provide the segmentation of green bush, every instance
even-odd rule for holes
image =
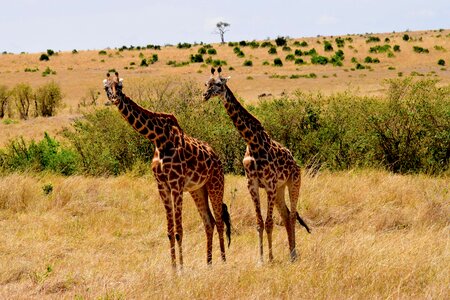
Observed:
[[[189,43],[178,43],[177,46],[178,49],[188,49],[192,47],[193,46]]]
[[[21,83],[16,85],[13,89],[11,93],[13,101],[21,119],[28,119],[31,105],[33,97],[33,93],[32,89],[30,85],[25,83]]]
[[[438,65],[445,66],[446,63],[444,59],[439,59],[437,63]]]
[[[190,62],[195,63],[199,63],[204,61],[202,54],[191,54],[190,58]]]
[[[243,64],[243,66],[248,66],[249,67],[253,66],[253,64],[251,60],[245,60]]]
[[[298,59],[295,59],[294,63],[297,64],[304,64],[304,60],[300,58],[296,58]]]
[[[329,41],[325,41],[324,44],[324,51],[333,51],[333,47],[331,43]]]
[[[273,47],[273,44],[269,41],[265,41],[261,43],[260,47],[264,48],[267,47]]]
[[[7,86],[5,85],[0,85],[0,118],[4,118],[5,114],[6,115],[9,105],[9,100],[11,96],[11,91],[9,91]]]
[[[287,45],[287,39],[284,37],[280,37],[280,36],[276,38],[275,41],[276,45],[279,46],[283,46]]]
[[[254,49],[259,48],[260,46],[260,44],[258,42],[254,41],[250,42],[249,41],[248,46],[249,46]]]
[[[340,37],[336,37],[338,38],[335,38],[335,41],[338,47],[340,48],[344,47],[345,43],[345,40]]]
[[[107,52],[104,50],[102,50],[97,53],[100,55],[107,55]]]
[[[55,54],[55,52],[51,49],[47,49],[47,52],[48,56],[51,56]]]
[[[295,59],[295,58],[294,54],[288,54],[285,58],[286,61],[294,61]]]
[[[41,61],[49,61],[49,56],[48,55],[44,53],[43,55],[42,53],[39,59]]]
[[[375,36],[370,36],[366,39],[366,43],[376,42],[380,42],[380,38]]]
[[[393,50],[395,52],[400,52],[401,50],[400,51],[400,46],[398,45],[394,45]]]
[[[300,49],[296,49],[294,52],[294,55],[298,56],[302,56],[303,54],[303,53]]]
[[[311,63],[313,64],[317,64],[326,65],[329,61],[327,57],[322,56],[318,55],[315,55],[311,57]]]
[[[283,66],[282,60],[279,58],[275,58],[274,61],[274,66]]]
[[[200,47],[197,52],[197,53],[202,55],[205,54],[206,54],[207,50],[206,48],[202,47]]]
[[[286,45],[282,47],[282,51],[284,51],[289,52],[293,50],[288,46]]]
[[[0,149],[0,167],[3,172],[20,171],[33,171],[37,172],[46,171],[50,171],[65,175],[73,175],[77,170],[77,159],[76,154],[72,151],[61,147],[58,142],[45,133],[44,139],[37,143],[33,141],[27,143],[23,138],[19,138],[10,142],[5,149]]]
[[[378,45],[370,48],[369,51],[371,53],[381,53],[390,52],[391,46],[387,44],[383,45],[384,46]]]
[[[54,116],[56,113],[56,109],[62,105],[62,101],[63,97],[59,85],[53,81],[38,88],[35,94],[35,107],[37,111],[37,115],[41,116],[46,117]]]
[[[277,50],[276,47],[270,47],[268,51],[269,54],[277,54]]]
[[[216,55],[217,53],[217,51],[213,48],[211,48],[207,50],[207,53],[210,55]]]
[[[410,39],[410,38],[408,34],[404,34],[402,38],[404,41],[409,41]]]
[[[414,52],[419,53],[429,53],[429,50],[425,48],[418,46],[413,46],[413,48]]]

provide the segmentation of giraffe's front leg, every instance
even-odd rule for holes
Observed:
[[[276,201],[276,184],[272,183],[270,183],[266,188],[268,204],[267,211],[267,215],[265,224],[265,228],[267,235],[268,239],[269,257],[269,261],[273,260],[272,242],[273,222],[273,213],[274,205]]]
[[[170,245],[170,250],[172,263],[172,267],[176,270],[176,266],[175,243],[174,225],[173,214],[173,208],[172,204],[170,191],[166,185],[158,183],[158,188],[160,196],[166,211],[167,227],[167,234],[169,239]]]
[[[175,238],[178,244],[179,252],[179,260],[180,265],[181,269],[183,266],[182,241],[183,237],[182,216],[182,190],[176,189],[172,189],[171,192],[172,197],[174,205],[175,227]]]

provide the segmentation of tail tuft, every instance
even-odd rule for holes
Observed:
[[[222,205],[222,219],[226,226],[226,234],[228,242],[228,247],[230,246],[231,242],[231,223],[230,214],[229,214],[227,205],[224,202]]]
[[[308,233],[311,233],[310,228],[308,226],[300,216],[298,212],[297,213],[297,219],[301,226],[302,225],[306,229]]]

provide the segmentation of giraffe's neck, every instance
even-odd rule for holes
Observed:
[[[227,112],[240,134],[248,145],[257,145],[264,144],[270,139],[264,128],[258,119],[257,119],[243,107],[241,103],[237,100],[229,88],[226,85],[226,90],[222,97],[223,102]]]
[[[128,97],[126,95],[122,95],[114,104],[118,107],[119,111],[125,120],[138,132],[153,142],[158,149],[163,148],[168,142],[172,141],[170,138],[170,130],[171,126],[179,127],[177,120],[173,115],[161,113],[152,112],[140,106]]]

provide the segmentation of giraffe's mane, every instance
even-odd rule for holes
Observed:
[[[124,94],[123,95],[125,100],[126,100],[136,109],[143,114],[150,117],[160,117],[168,119],[170,119],[173,123],[172,125],[176,127],[181,131],[182,131],[182,129],[178,122],[177,118],[172,114],[164,113],[160,112],[156,112],[148,111],[150,110],[144,108],[135,102],[129,97]]]
[[[247,115],[256,127],[255,129],[259,131],[264,131],[265,133],[265,130],[261,122],[252,114],[238,101],[232,92],[226,84],[225,85],[227,91],[235,101],[234,102],[236,106],[238,106],[239,109],[247,113]]]

